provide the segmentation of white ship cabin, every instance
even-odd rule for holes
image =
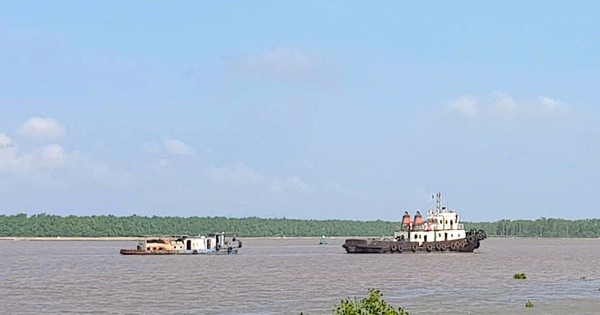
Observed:
[[[224,233],[217,234],[206,236],[173,236],[151,237],[147,237],[140,241],[137,250],[153,251],[161,251],[194,252],[208,252],[215,251],[224,246],[225,241],[225,237]]]
[[[460,216],[454,210],[448,210],[446,206],[441,206],[441,194],[438,193],[437,205],[435,210],[428,210],[426,219],[424,222],[420,212],[417,211],[412,222],[410,215],[406,211],[403,217],[401,229],[394,233],[394,239],[403,240],[413,242],[418,242],[420,245],[427,242],[449,241],[466,238],[466,232],[462,223],[460,223]]]

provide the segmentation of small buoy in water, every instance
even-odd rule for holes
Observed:
[[[327,245],[327,243],[325,235],[322,235],[322,236],[319,243],[321,245]]]

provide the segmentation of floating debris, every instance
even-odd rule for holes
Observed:
[[[527,279],[527,277],[525,273],[517,273],[519,274],[514,274],[513,279]]]

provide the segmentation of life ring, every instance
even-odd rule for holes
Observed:
[[[415,242],[413,245],[412,243],[411,249],[414,253],[415,252],[418,250],[418,246]]]
[[[426,245],[426,249],[429,253],[430,252],[432,251],[434,247],[433,244],[430,243]]]

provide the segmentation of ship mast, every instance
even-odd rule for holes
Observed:
[[[441,199],[441,192],[438,191],[436,194],[436,211],[437,213],[441,213],[442,208]]]

